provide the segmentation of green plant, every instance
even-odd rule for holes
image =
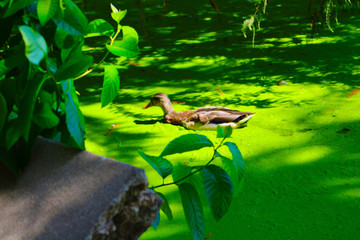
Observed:
[[[0,160],[18,177],[29,161],[35,140],[39,135],[65,143],[78,148],[84,149],[85,129],[85,121],[79,107],[74,81],[85,76],[95,68],[104,67],[104,79],[101,97],[101,104],[103,108],[114,99],[119,89],[119,74],[115,66],[105,62],[109,53],[119,56],[134,57],[139,53],[138,42],[138,36],[135,30],[128,26],[123,26],[119,23],[125,16],[127,11],[121,11],[111,4],[111,15],[116,24],[116,29],[109,23],[102,19],[97,19],[89,23],[82,11],[70,0],[0,0],[0,23],[1,29],[0,50]],[[95,36],[104,36],[109,37],[110,41],[106,46],[107,51],[104,56],[97,64],[93,64],[93,57],[83,53],[84,39]],[[118,40],[119,35],[123,37]]]
[[[231,137],[232,131],[231,126],[224,129],[218,126],[217,131],[217,138],[221,138],[219,145],[215,146],[206,136],[197,134],[189,134],[183,135],[170,141],[159,156],[151,156],[139,151],[139,155],[147,161],[159,174],[163,179],[163,183],[150,187],[154,190],[163,187],[176,184],[178,187],[185,215],[193,237],[196,240],[204,239],[204,218],[203,207],[197,189],[203,184],[208,204],[215,219],[218,221],[226,214],[232,200],[233,194],[239,186],[245,172],[245,168],[242,156],[237,146],[231,142],[224,142],[227,138]],[[197,150],[205,147],[209,147],[213,148],[212,158],[203,165],[199,166],[180,165],[173,168],[173,165],[165,156]],[[174,218],[168,201],[164,194],[156,191],[164,202],[161,209],[170,221]],[[231,151],[232,160],[220,154],[218,150],[225,145]],[[164,179],[171,175],[174,182],[164,183]],[[155,229],[160,222],[160,214],[157,218],[153,225]]]

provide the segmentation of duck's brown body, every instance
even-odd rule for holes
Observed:
[[[170,99],[166,95],[162,93],[158,93],[152,97],[151,102],[143,108],[147,108],[153,106],[157,106],[161,107],[164,113],[164,121],[171,124],[176,125],[180,125],[185,127],[189,129],[203,129],[216,130],[217,126],[219,125],[223,127],[230,126],[233,128],[238,128],[246,126],[247,121],[256,113],[246,112],[242,112],[223,107],[216,107],[212,106],[208,107],[203,107],[193,111],[174,112]]]

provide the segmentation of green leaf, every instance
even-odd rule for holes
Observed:
[[[176,182],[183,178],[187,176],[191,173],[191,167],[186,165],[177,165],[176,167],[175,165],[172,175],[173,181]],[[176,183],[179,184],[183,183],[183,181],[182,180],[180,183]]]
[[[43,27],[51,18],[53,18],[60,9],[59,2],[59,0],[38,0],[37,9],[37,14],[40,22]]]
[[[3,18],[8,17],[16,13],[20,10],[28,6],[32,3],[36,1],[37,0],[14,0],[10,1],[9,7],[6,11]]]
[[[64,0],[65,4],[64,19],[64,21],[74,28],[74,29],[78,31],[83,35],[85,36],[88,23],[88,21],[86,17],[80,9],[70,0]]]
[[[11,148],[19,139],[21,135],[21,131],[18,126],[19,125],[17,120],[15,120],[15,121],[8,129],[6,133],[6,144],[7,150],[11,149]]]
[[[55,16],[54,21],[56,23],[57,27],[57,32],[58,30],[62,30],[64,31],[68,34],[82,38],[86,35],[86,31],[88,23],[88,21],[84,14],[82,12],[72,1],[68,0],[64,0],[65,2],[65,8],[63,12],[63,17],[62,14],[58,14],[60,16]],[[62,11],[59,11],[59,13],[62,13]]]
[[[0,2],[0,6],[1,8],[6,6],[10,0],[1,0]]]
[[[227,126],[224,128],[218,125],[217,128],[217,138],[229,138],[231,136],[232,132],[232,128],[229,126]]]
[[[120,11],[112,4],[110,4],[112,11],[111,16],[116,23],[119,24],[120,22],[125,16],[127,12],[127,10],[121,11],[120,9]]]
[[[227,138],[231,137],[233,130],[231,127],[232,126],[226,126],[224,130],[224,137]]]
[[[123,35],[123,39],[120,41],[115,41],[113,45],[112,46],[108,45],[106,45],[108,51],[117,56],[134,57],[140,53],[140,51],[138,45],[138,35],[134,28],[127,26],[123,26],[122,29]]]
[[[198,194],[195,189],[191,184],[187,183],[182,184],[178,185],[182,203],[186,219],[191,230],[193,238],[196,240],[204,240],[204,217],[202,205]]]
[[[25,54],[28,60],[32,63],[36,65],[38,65],[42,59],[46,56],[47,52],[47,44],[44,38],[39,33],[35,31],[31,28],[27,26],[23,25],[24,26],[19,26],[19,29],[24,41],[25,45]]]
[[[83,40],[75,42],[70,46],[69,46],[67,41],[68,41],[69,38],[66,38],[64,44],[64,46],[61,50],[61,59],[63,63],[73,58],[80,58],[85,55],[82,54],[82,49],[84,42]],[[68,35],[69,37],[72,35]]]
[[[34,113],[33,120],[37,125],[45,129],[52,128],[58,125],[60,120],[58,116],[54,113],[49,103],[45,102],[46,103],[39,103]]]
[[[86,71],[91,65],[93,61],[93,57],[92,56],[84,55],[83,55],[71,58],[67,61],[60,67],[59,68],[56,74],[56,76],[57,80],[61,81],[76,77]]]
[[[245,167],[244,163],[243,158],[240,151],[236,145],[236,144],[231,142],[227,142],[223,145],[229,146],[228,147],[232,155],[233,161],[233,163],[237,170],[238,174],[238,182],[240,182],[243,176],[245,171]]]
[[[224,138],[225,134],[224,135],[224,130],[221,126],[217,125],[217,138]]]
[[[112,11],[111,16],[118,25],[123,18],[124,18],[127,13],[127,10],[123,10],[125,11],[113,12]]]
[[[158,195],[163,201],[163,205],[162,203],[161,209],[165,214],[170,221],[173,220],[173,215],[168,201],[166,197],[162,193],[158,192],[155,191]]]
[[[120,87],[120,79],[118,71],[113,65],[105,65],[104,70],[104,79],[103,86],[101,94],[101,107],[105,107],[107,105],[112,102],[117,95]]]
[[[223,168],[227,173],[230,177],[234,188],[235,190],[237,188],[239,176],[238,178],[238,172],[232,160],[223,156],[220,156],[222,161]]]
[[[156,230],[160,222],[160,212],[158,212],[154,221],[152,225],[155,230]]]
[[[43,84],[46,80],[48,76],[45,75],[41,77],[39,75],[35,75],[32,79],[29,80],[25,90],[25,93],[19,105],[19,111],[18,126],[21,131],[22,135],[27,142],[29,137],[29,136],[32,123],[32,119],[37,99],[38,96],[40,91]]]
[[[166,159],[161,157],[151,156],[144,153],[140,151],[138,151],[139,155],[145,160],[164,178],[165,178],[172,173],[173,169],[173,164],[172,166],[171,162]]]
[[[216,221],[218,221],[224,216],[228,209],[230,205],[232,199],[233,193],[233,186],[230,178],[228,174],[221,168],[215,165],[210,165],[205,167],[203,171],[204,187],[208,202],[211,210]]]
[[[55,33],[55,42],[56,46],[60,49],[65,48],[70,48],[75,42],[73,35],[69,34],[66,30],[58,28]]]
[[[84,143],[85,129],[85,121],[83,116],[79,108],[78,99],[73,82],[74,81],[70,79],[62,82],[62,87],[64,92],[65,98],[66,123],[69,132],[75,142],[80,149],[85,149]]]
[[[22,63],[25,59],[25,56],[22,54],[13,54],[7,58],[0,61],[0,77],[7,73],[7,72],[11,70],[15,67]]]
[[[5,122],[7,118],[7,106],[6,101],[2,94],[1,93],[0,91],[0,134],[2,131],[2,129]]]
[[[112,12],[118,12],[119,11],[111,2],[110,5]]]
[[[186,134],[174,139],[170,142],[168,144],[160,155],[161,156],[172,155],[170,154],[181,153],[200,149],[204,147],[213,147],[213,144],[206,136],[197,134]]]
[[[86,37],[90,37],[105,36],[111,37],[114,33],[114,30],[111,24],[106,21],[102,19],[95,19],[88,24],[87,29],[87,33]]]

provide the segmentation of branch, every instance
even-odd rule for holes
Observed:
[[[210,164],[216,157],[215,157],[217,150],[221,147],[223,143],[226,138],[223,138],[219,145],[215,148],[214,147],[214,152],[212,157],[205,165],[193,172],[192,172],[189,174],[176,181],[169,183],[165,183],[155,186],[151,187],[151,189],[153,189],[166,186],[172,185],[182,181],[198,172],[202,170]]]
[[[104,56],[100,61],[99,63],[98,63],[90,69],[89,69],[83,73],[78,76],[74,78],[73,79],[73,80],[77,80],[83,77],[84,77],[90,73],[95,69],[99,67],[105,60],[109,54],[109,50],[107,50],[106,54]],[[113,37],[110,37],[111,40],[110,45],[111,47],[114,43],[114,42],[121,30],[120,24],[119,26],[118,24],[117,30]]]

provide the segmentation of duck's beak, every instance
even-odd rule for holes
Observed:
[[[146,109],[152,106],[153,106],[151,102],[148,103],[148,104],[143,107],[143,109]]]

